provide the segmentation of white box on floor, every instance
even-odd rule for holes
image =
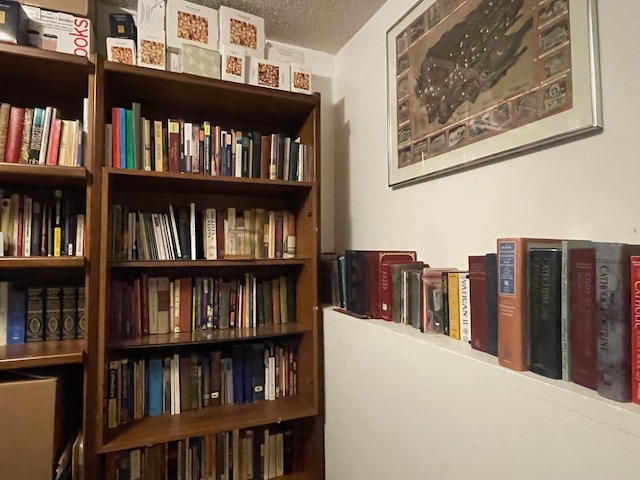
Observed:
[[[251,57],[249,59],[249,84],[270,88],[289,91],[291,84],[290,75],[291,73],[289,64],[281,62],[276,62],[268,60]]]
[[[167,4],[167,46],[170,48],[182,48],[182,45],[192,45],[213,50],[217,50],[218,46],[218,10],[183,0],[169,0]]]
[[[264,54],[265,39],[264,22],[263,18],[253,15],[225,6],[220,6],[220,43],[245,48],[247,55],[262,58]]]

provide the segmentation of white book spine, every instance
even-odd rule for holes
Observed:
[[[175,213],[172,205],[169,205],[169,217],[170,221],[173,240],[175,245],[178,259],[182,259],[182,253],[180,243],[175,215]]]
[[[461,339],[463,342],[470,343],[471,339],[472,322],[470,305],[469,294],[469,279],[467,273],[459,273],[459,298],[460,320]]]
[[[76,231],[75,246],[76,256],[80,257],[84,256],[84,238],[85,218],[84,214],[78,214],[76,222]]]
[[[49,136],[52,119],[53,117],[55,120],[54,107],[46,107],[44,120],[42,134],[41,146],[39,154],[39,158],[38,162],[41,166],[46,164],[46,160]]]
[[[9,282],[5,281],[0,282],[0,346],[7,344],[7,332],[8,300],[8,290]]]
[[[197,260],[196,249],[196,218],[195,203],[190,203],[190,236],[191,256],[191,260]]]
[[[217,242],[216,219],[216,210],[213,208],[208,208],[205,210],[204,221],[205,256],[205,259],[210,260],[217,260]]]

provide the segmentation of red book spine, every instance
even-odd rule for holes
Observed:
[[[55,119],[52,123],[50,130],[48,148],[46,160],[46,165],[58,165],[58,157],[61,131],[62,119]]]
[[[7,133],[5,155],[3,160],[7,163],[19,163],[21,146],[23,137],[25,108],[11,107],[9,119],[9,124]]]
[[[192,331],[191,321],[192,307],[192,280],[190,277],[180,278],[180,332],[188,332]]]
[[[631,357],[632,387],[632,401],[640,405],[640,256],[631,256],[631,308],[632,332]]]
[[[488,325],[485,268],[485,255],[480,256],[469,256],[468,260],[469,268],[469,289],[472,325],[471,336],[471,345],[474,349],[485,352],[488,352]]]
[[[367,263],[367,277],[369,296],[369,314],[371,318],[384,319],[383,311],[382,261],[392,261],[398,263],[410,262],[416,260],[416,251],[401,252],[375,251],[375,261],[371,262],[368,254]],[[391,290],[389,289],[388,305],[391,305]],[[391,321],[391,316],[388,320]]]
[[[149,309],[148,294],[149,296],[148,287],[148,274],[142,273],[140,281],[141,310],[141,335],[149,335]]]
[[[141,291],[140,278],[135,278],[132,285],[131,310],[131,335],[135,337],[139,336],[141,332]]]
[[[120,168],[120,115],[118,106],[111,109],[112,113],[112,150],[111,167]]]
[[[392,321],[392,312],[391,308],[392,300],[391,272],[390,272],[393,261],[382,261],[380,268],[381,297],[381,319],[388,321]]]
[[[582,249],[570,249],[568,255],[569,269],[568,290],[569,300],[568,314],[569,322],[569,338],[570,380],[587,388],[596,389],[598,376],[597,371],[598,308],[596,301],[596,290],[595,251],[592,247]]]

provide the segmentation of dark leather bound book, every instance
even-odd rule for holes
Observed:
[[[245,403],[244,392],[244,366],[243,345],[234,345],[232,348],[233,395],[234,404],[240,404]]]
[[[497,257],[497,253],[489,253],[485,255],[485,274],[486,296],[487,322],[487,353],[496,356],[498,355],[498,316],[497,297],[498,293]]]
[[[243,398],[245,403],[253,402],[253,375],[252,371],[253,367],[253,353],[251,344],[242,344],[242,358],[243,364],[242,368],[243,372]]]
[[[221,361],[221,351],[210,351],[209,376],[209,381],[210,397],[209,406],[217,406],[221,404],[221,372],[222,368]]]
[[[630,257],[640,254],[640,246],[615,243],[596,243],[596,257],[595,262],[598,279],[596,286],[596,300],[599,307],[598,324],[598,342],[597,365],[598,378],[597,391],[603,397],[622,402],[629,402],[631,398],[630,301]]]
[[[287,323],[296,323],[296,278],[290,275],[286,277],[286,283],[287,293],[286,297],[287,301]]]
[[[560,249],[548,248],[532,248],[528,255],[528,290],[529,358],[529,367],[531,371],[549,378],[562,379],[561,340],[561,271],[562,253]]]
[[[62,286],[62,339],[75,339],[77,335],[76,331],[77,325],[77,286]]]
[[[340,255],[337,257],[338,273],[339,295],[339,304],[341,308],[346,308],[347,291],[346,286],[346,260],[345,255]]]
[[[61,298],[61,288],[58,286],[48,286],[46,290],[45,319],[45,330],[44,332],[46,341],[53,340],[60,340],[62,335],[61,313],[62,309]]]
[[[255,343],[250,345],[251,349],[251,372],[252,380],[251,384],[252,388],[252,398],[253,402],[265,399],[265,393],[264,389],[265,383],[265,371],[264,356],[265,348],[263,343]]]
[[[416,261],[416,251],[384,251],[376,250],[366,252],[367,261],[366,264],[366,271],[368,302],[368,307],[366,315],[372,318],[382,318],[382,295],[381,272],[381,265],[383,261],[394,259],[405,262]]]
[[[179,373],[180,395],[180,412],[191,411],[190,388],[190,377],[191,363],[188,355],[181,355],[179,359]]]
[[[449,303],[448,272],[441,272],[442,298],[442,315],[443,333],[449,337],[450,332],[449,325]]]
[[[596,300],[596,289],[595,252],[594,248],[580,248],[568,250],[569,273],[568,284],[568,308],[569,352],[570,364],[569,379],[573,382],[594,390],[597,388],[597,341],[598,333],[597,329],[598,311]]]
[[[45,289],[42,287],[27,287],[27,294],[26,317],[26,342],[42,342],[45,337],[44,329],[45,295]]]
[[[469,290],[472,325],[471,336],[471,345],[474,349],[485,352],[488,352],[488,329],[486,283],[485,260],[485,255],[468,256],[469,276]]]
[[[345,250],[346,272],[346,290],[347,294],[346,303],[346,309],[352,312],[362,315],[367,315],[368,308],[367,281],[366,261],[367,257],[367,252],[360,250]]]

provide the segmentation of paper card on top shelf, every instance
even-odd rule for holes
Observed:
[[[223,45],[221,51],[221,79],[242,83],[245,83],[246,75],[246,63],[247,59],[245,49],[241,47],[237,47],[229,45]]]
[[[310,94],[312,93],[312,75],[311,66],[307,65],[292,63],[291,66],[291,91],[294,92]]]
[[[247,55],[262,58],[264,55],[265,35],[264,30],[264,19],[226,6],[220,6],[220,44],[232,45],[240,47],[246,48]]]
[[[267,42],[266,52],[267,51],[266,58],[273,61],[291,63],[304,64],[304,53],[293,48],[277,45]]]
[[[249,84],[254,85],[288,91],[290,90],[290,66],[284,63],[249,57]]]
[[[183,45],[192,45],[213,50],[217,50],[218,46],[218,10],[184,0],[168,0],[167,7],[167,45],[171,48],[182,48]]]
[[[136,25],[138,31],[143,30],[150,31],[148,30],[165,31],[165,15],[166,11],[165,4],[165,0],[137,0],[137,12]]]
[[[137,53],[138,65],[161,70],[165,70],[166,55],[165,38],[164,31],[146,31],[138,30],[138,49]]]
[[[107,59],[112,62],[132,65],[136,65],[137,60],[136,53],[136,46],[134,40],[123,38],[115,38],[109,37],[106,39],[107,47]]]
[[[182,73],[182,49],[168,48],[166,50],[166,70],[177,73]]]
[[[221,79],[220,64],[220,52],[185,44],[182,49],[181,62],[181,69],[182,73],[187,73],[217,79]]]

